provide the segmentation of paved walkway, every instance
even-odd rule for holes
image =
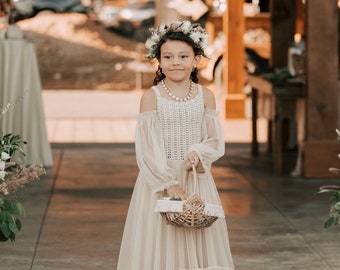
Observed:
[[[139,108],[139,102],[142,92],[137,90],[128,92],[124,91],[96,91],[80,90],[78,91],[58,90],[43,91],[43,99],[44,103],[49,142],[72,142],[76,143],[83,142],[109,143],[134,142],[134,129]],[[225,140],[228,142],[246,142],[250,140],[251,136],[251,130],[250,119],[225,120],[221,114],[222,125],[224,129]],[[260,142],[266,140],[266,123],[262,118],[258,122],[258,137]]]
[[[27,215],[22,218],[23,226],[14,244],[5,242],[0,245],[0,270],[97,270],[116,269],[117,258],[126,214],[133,187],[138,171],[136,164],[133,143],[63,143],[54,141],[52,145],[54,165],[42,179],[29,185],[18,194],[26,209]],[[323,224],[326,218],[329,205],[328,195],[314,195],[320,185],[335,182],[324,179],[315,180],[289,177],[289,171],[295,156],[288,153],[285,157],[286,175],[278,176],[271,173],[269,163],[270,156],[263,151],[258,158],[251,157],[248,143],[227,142],[226,146],[227,154],[213,165],[213,171],[227,218],[231,248],[237,270],[279,270],[302,269],[315,270],[340,269],[340,262],[338,255],[340,247],[339,227],[324,231]],[[111,106],[122,106],[121,102]]]

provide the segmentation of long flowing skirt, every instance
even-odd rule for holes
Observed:
[[[150,188],[145,180],[139,175],[137,179],[131,200],[126,220],[120,251],[117,270],[229,270],[234,269],[233,262],[230,250],[226,221],[220,217],[211,227],[203,229],[182,228],[178,228],[168,224],[159,213],[154,211],[157,200],[165,196],[165,193],[152,193]],[[199,194],[202,199],[209,203],[221,205],[220,199],[216,187],[214,180],[210,172],[202,174],[198,174],[198,180]],[[177,178],[183,188],[186,175],[183,161],[173,161],[169,160],[168,163],[172,168],[176,168]],[[193,191],[193,187],[192,174],[190,173],[188,179],[187,192],[189,196]]]

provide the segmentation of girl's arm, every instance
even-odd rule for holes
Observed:
[[[203,89],[204,97],[205,111],[202,124],[202,140],[200,144],[196,144],[191,146],[188,151],[187,156],[187,161],[188,163],[193,160],[195,160],[197,164],[201,165],[205,171],[210,169],[212,163],[225,154],[225,146],[223,132],[220,124],[219,115],[216,109],[216,104],[214,95],[209,89]]]
[[[157,99],[155,93],[152,89],[147,89],[149,90],[145,91],[141,98],[140,105],[140,113],[156,110],[157,104]]]
[[[150,112],[145,112],[138,115],[138,119],[135,136],[135,146],[137,163],[140,171],[140,173],[147,182],[154,193],[163,191],[172,186],[178,184],[176,177],[175,171],[167,165],[165,151],[162,140],[160,125],[155,111]]]
[[[136,129],[136,138],[135,142],[137,162],[140,172],[144,177],[154,193],[166,190],[170,197],[181,198],[182,200],[186,199],[186,195],[182,188],[178,184],[174,170],[167,165],[166,157],[163,140],[162,139],[161,130],[156,111],[157,103],[157,99],[153,90],[151,89],[144,93],[141,99],[140,112]]]

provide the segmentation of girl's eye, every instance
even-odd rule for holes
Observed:
[[[182,55],[181,58],[187,58],[189,56],[187,55]]]
[[[164,55],[163,58],[165,59],[169,59],[172,58],[168,55]]]

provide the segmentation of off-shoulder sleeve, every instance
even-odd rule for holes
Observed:
[[[204,115],[202,125],[202,139],[201,143],[192,145],[188,150],[188,154],[193,151],[197,153],[200,159],[205,170],[209,170],[212,163],[224,155],[225,151],[225,146],[223,133],[217,111],[209,109],[206,109]]]
[[[159,122],[156,111],[140,113],[137,117],[137,122],[135,136],[135,145],[137,162],[141,175],[147,182],[154,193],[163,191],[173,185],[177,184],[175,171],[167,165],[166,156]]]

